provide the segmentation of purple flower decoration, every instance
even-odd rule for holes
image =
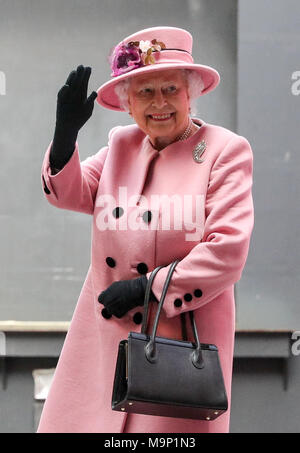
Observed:
[[[165,43],[156,40],[158,39],[154,39],[150,42],[149,40],[145,41],[133,41],[126,44],[123,42],[116,46],[112,52],[109,58],[110,65],[112,70],[111,76],[115,77],[123,74],[134,69],[147,65],[155,63],[155,59],[152,54],[152,52],[158,52],[166,48]]]
[[[131,42],[127,44],[123,43],[120,44],[114,48],[113,52],[109,58],[110,63],[112,71],[111,76],[118,76],[123,74],[133,69],[143,66],[143,62],[141,58],[141,51],[136,43]]]

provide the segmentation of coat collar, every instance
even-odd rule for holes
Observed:
[[[140,154],[141,161],[148,158],[159,154],[164,158],[170,157],[168,153],[174,153],[180,150],[193,149],[203,137],[203,133],[206,128],[207,124],[201,119],[196,118],[192,118],[193,122],[200,126],[199,130],[193,135],[187,139],[182,141],[177,141],[170,144],[161,150],[159,151],[154,148],[151,143],[148,135],[144,135],[144,137]]]
[[[151,143],[148,136],[141,131],[137,125],[131,125],[120,129],[116,143],[113,139],[117,152],[113,154],[114,165],[116,165],[118,177],[118,191],[120,186],[127,188],[127,197],[133,197],[138,200],[143,192],[152,161],[158,159],[163,163],[163,161],[169,162],[182,159],[189,159],[193,160],[193,151],[198,144],[203,140],[207,124],[202,120],[195,118],[192,119],[201,126],[197,132],[186,140],[174,142],[159,151],[154,148]],[[103,191],[106,193],[115,193],[116,187],[113,182],[111,187],[110,185]],[[124,148],[128,148],[128,152],[124,152]]]

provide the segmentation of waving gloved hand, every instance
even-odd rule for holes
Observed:
[[[98,301],[103,304],[108,315],[113,315],[119,318],[123,317],[128,311],[138,306],[143,306],[144,302],[146,286],[148,281],[146,276],[142,276],[134,279],[117,281],[112,283],[107,289],[101,292],[98,298]],[[149,299],[151,300],[158,301],[151,289]]]
[[[50,164],[51,168],[61,169],[68,161],[73,154],[78,133],[80,129],[88,120],[92,114],[94,106],[94,102],[97,96],[97,92],[93,91],[87,99],[87,92],[88,82],[91,72],[91,68],[81,65],[75,70],[71,71],[65,83],[59,91],[57,97],[56,122],[54,136],[50,154]]]

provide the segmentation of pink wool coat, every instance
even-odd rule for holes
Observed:
[[[235,326],[234,284],[240,279],[247,258],[254,219],[252,192],[253,155],[249,142],[243,137],[225,128],[194,119],[202,127],[187,140],[173,143],[160,151],[153,148],[147,136],[135,125],[114,127],[110,132],[108,143],[94,155],[80,162],[78,142],[71,158],[59,173],[52,175],[49,166],[50,143],[43,160],[41,180],[47,201],[58,208],[76,211],[92,215],[91,262],[72,318],[38,428],[38,432],[58,432],[75,433],[79,432],[114,433],[137,432],[174,433],[225,433],[229,431],[232,372]],[[115,281],[136,278],[145,273],[148,278],[153,269],[160,265],[168,265],[159,271],[154,280],[152,290],[159,299],[170,262],[181,259],[175,268],[162,311],[157,335],[181,339],[180,313],[193,310],[201,342],[217,344],[229,403],[229,410],[214,421],[207,421],[142,415],[111,411],[112,388],[119,341],[127,337],[130,331],[140,332],[143,307],[138,307],[130,311],[121,319],[104,317],[102,313],[103,306],[97,300],[100,293]],[[174,216],[170,215],[170,228],[162,227],[162,220],[169,200],[175,193],[178,198],[189,195],[194,201],[187,210],[192,217],[183,216],[180,229],[175,223]],[[195,162],[192,151],[202,140],[207,147],[201,157],[203,162]],[[152,327],[156,304],[152,302],[149,329]],[[152,195],[159,195],[159,201],[154,202]],[[106,220],[108,227],[102,227]]]

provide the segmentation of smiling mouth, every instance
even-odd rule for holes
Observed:
[[[158,114],[148,115],[149,118],[155,121],[166,121],[170,119],[171,117],[175,115],[175,112],[171,113],[165,114]]]

